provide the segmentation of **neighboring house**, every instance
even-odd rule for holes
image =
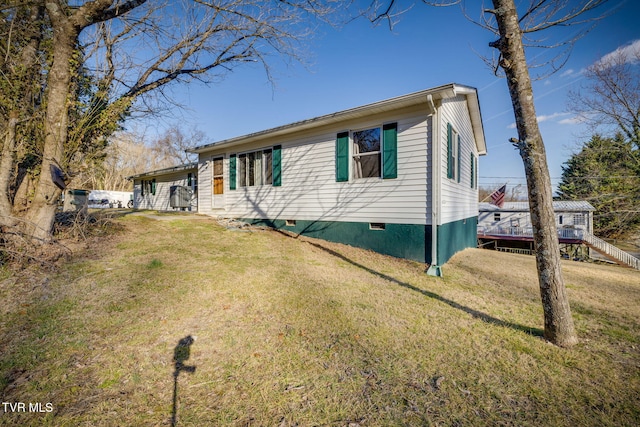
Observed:
[[[378,252],[431,264],[429,274],[440,275],[440,266],[459,250],[476,246],[478,157],[487,153],[477,91],[469,86],[450,84],[307,120],[198,147],[190,151],[198,154],[198,213],[238,219],[251,223],[266,225],[295,233],[370,249]]]
[[[499,229],[505,233],[517,235],[519,230],[530,230],[532,226],[530,217],[529,204],[525,202],[505,202],[502,208],[487,202],[479,203],[478,234],[490,234]],[[572,230],[581,230],[593,234],[593,213],[595,209],[588,201],[553,201],[553,208],[555,213],[556,225],[561,235],[563,231],[568,236],[572,234]]]
[[[197,168],[197,163],[191,163],[183,165],[152,171],[126,178],[132,180],[134,185],[133,196],[133,207],[137,209],[150,209],[163,211],[174,210],[196,210],[198,203],[197,195],[198,191]]]
[[[627,266],[640,270],[640,259],[595,236],[593,228],[593,215],[595,208],[589,203],[585,201],[553,201],[559,243],[563,256],[579,260],[592,257],[594,250],[606,259]],[[492,247],[498,250],[531,254],[535,253],[535,246],[533,240],[533,229],[530,219],[528,202],[505,202],[501,208],[489,203],[479,203],[478,242],[481,247]]]

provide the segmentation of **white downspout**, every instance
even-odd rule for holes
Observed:
[[[432,156],[431,169],[431,206],[432,210],[431,215],[432,239],[431,244],[431,255],[432,261],[427,271],[427,275],[442,277],[442,271],[438,261],[438,238],[437,227],[440,221],[440,216],[441,196],[440,192],[441,180],[441,127],[439,110],[435,106],[432,96],[428,94],[428,100],[432,110],[431,119],[432,117],[432,131],[431,152]]]

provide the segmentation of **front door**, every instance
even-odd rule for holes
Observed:
[[[222,209],[225,207],[224,192],[224,168],[223,170],[224,158],[222,157],[216,157],[212,159],[213,166],[212,171],[212,187],[213,191],[212,198],[212,207],[215,209]]]

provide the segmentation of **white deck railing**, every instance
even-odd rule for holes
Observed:
[[[621,263],[636,269],[640,270],[640,259],[595,236],[583,229],[563,228],[557,230],[559,239],[579,240],[601,253]],[[533,237],[533,229],[530,227],[492,227],[478,226],[478,236],[484,235],[500,237],[500,236],[509,237]]]
[[[602,253],[611,257],[618,261],[636,269],[640,271],[640,259],[639,259],[628,253],[589,233],[585,233],[583,240],[587,245]]]
[[[501,226],[493,227],[478,226],[478,235],[506,236],[521,237],[533,237],[533,231],[532,227],[499,227]],[[583,240],[583,235],[588,234],[584,229],[562,228],[558,230],[558,237],[562,239]]]

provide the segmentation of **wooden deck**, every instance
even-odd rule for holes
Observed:
[[[640,270],[640,260],[632,255],[601,239],[582,229],[576,228],[562,228],[558,230],[558,239],[560,244],[577,245],[585,245],[603,255],[607,258],[621,265],[628,266]],[[530,227],[487,227],[479,226],[477,234],[479,241],[495,241],[497,248],[504,249],[496,244],[501,241],[510,242],[525,242],[529,243],[529,249],[519,247],[513,248],[524,253],[527,251],[533,253],[533,229]]]

